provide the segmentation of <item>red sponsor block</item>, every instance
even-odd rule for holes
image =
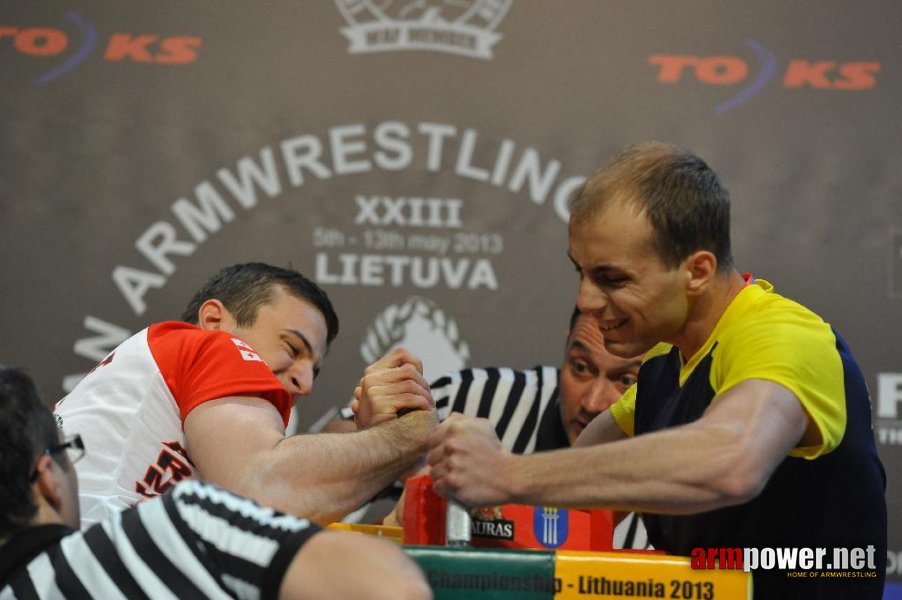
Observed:
[[[606,510],[577,510],[514,504],[471,510],[472,526],[471,546],[487,548],[530,549],[557,549],[595,551],[611,551],[613,535],[613,512]],[[403,543],[414,545],[445,545],[446,500],[434,492],[432,482],[428,475],[408,479],[405,488],[403,527]]]

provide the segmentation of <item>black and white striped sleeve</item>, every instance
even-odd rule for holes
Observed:
[[[176,486],[168,495],[139,504],[83,531],[66,536],[30,561],[26,571],[8,588],[18,597],[64,597],[121,599],[241,598],[251,600],[276,597],[287,567],[305,542],[321,529],[309,521],[282,514],[204,482],[186,481]]]
[[[223,586],[231,590],[235,596],[243,598],[275,598],[289,563],[309,538],[320,531],[319,527],[307,520],[284,514],[206,483],[194,482],[174,488],[170,501],[162,503],[170,519],[186,542],[193,537],[193,552],[198,562],[212,566],[211,571],[217,574]]]

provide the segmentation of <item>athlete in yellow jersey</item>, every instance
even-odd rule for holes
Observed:
[[[610,352],[623,357],[647,353],[635,386],[607,413],[600,415],[585,429],[571,449],[517,456],[504,451],[487,422],[452,416],[431,435],[429,461],[437,492],[477,507],[512,502],[558,506],[601,507],[643,512],[653,546],[685,556],[697,548],[863,548],[871,560],[856,578],[790,578],[783,571],[753,570],[755,598],[881,598],[886,560],[885,474],[874,445],[867,388],[848,347],[826,322],[806,308],[773,292],[769,283],[741,276],[734,266],[730,247],[728,194],[715,173],[696,155],[667,144],[647,143],[625,149],[591,176],[571,205],[569,256],[579,275],[578,309],[595,317]]]

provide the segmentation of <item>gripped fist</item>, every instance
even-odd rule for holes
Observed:
[[[358,429],[362,430],[395,418],[401,414],[414,410],[434,411],[434,403],[429,386],[422,373],[422,363],[418,358],[403,348],[395,348],[366,368],[364,375],[355,389],[352,407]]]
[[[486,419],[478,419],[453,412],[433,433],[427,444],[429,449],[427,458],[435,491],[442,496],[456,500],[473,507],[500,505],[510,501],[507,482],[510,461],[514,456],[502,446],[491,423]]]

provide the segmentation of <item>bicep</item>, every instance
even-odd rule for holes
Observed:
[[[580,434],[574,443],[572,447],[582,447],[622,440],[628,437],[616,422],[611,414],[610,410],[606,410],[592,420]]]
[[[183,423],[189,455],[200,477],[234,489],[243,489],[243,484],[259,458],[273,449],[284,437],[283,421],[275,408],[268,402],[260,398],[235,396],[205,402],[190,412]]]

